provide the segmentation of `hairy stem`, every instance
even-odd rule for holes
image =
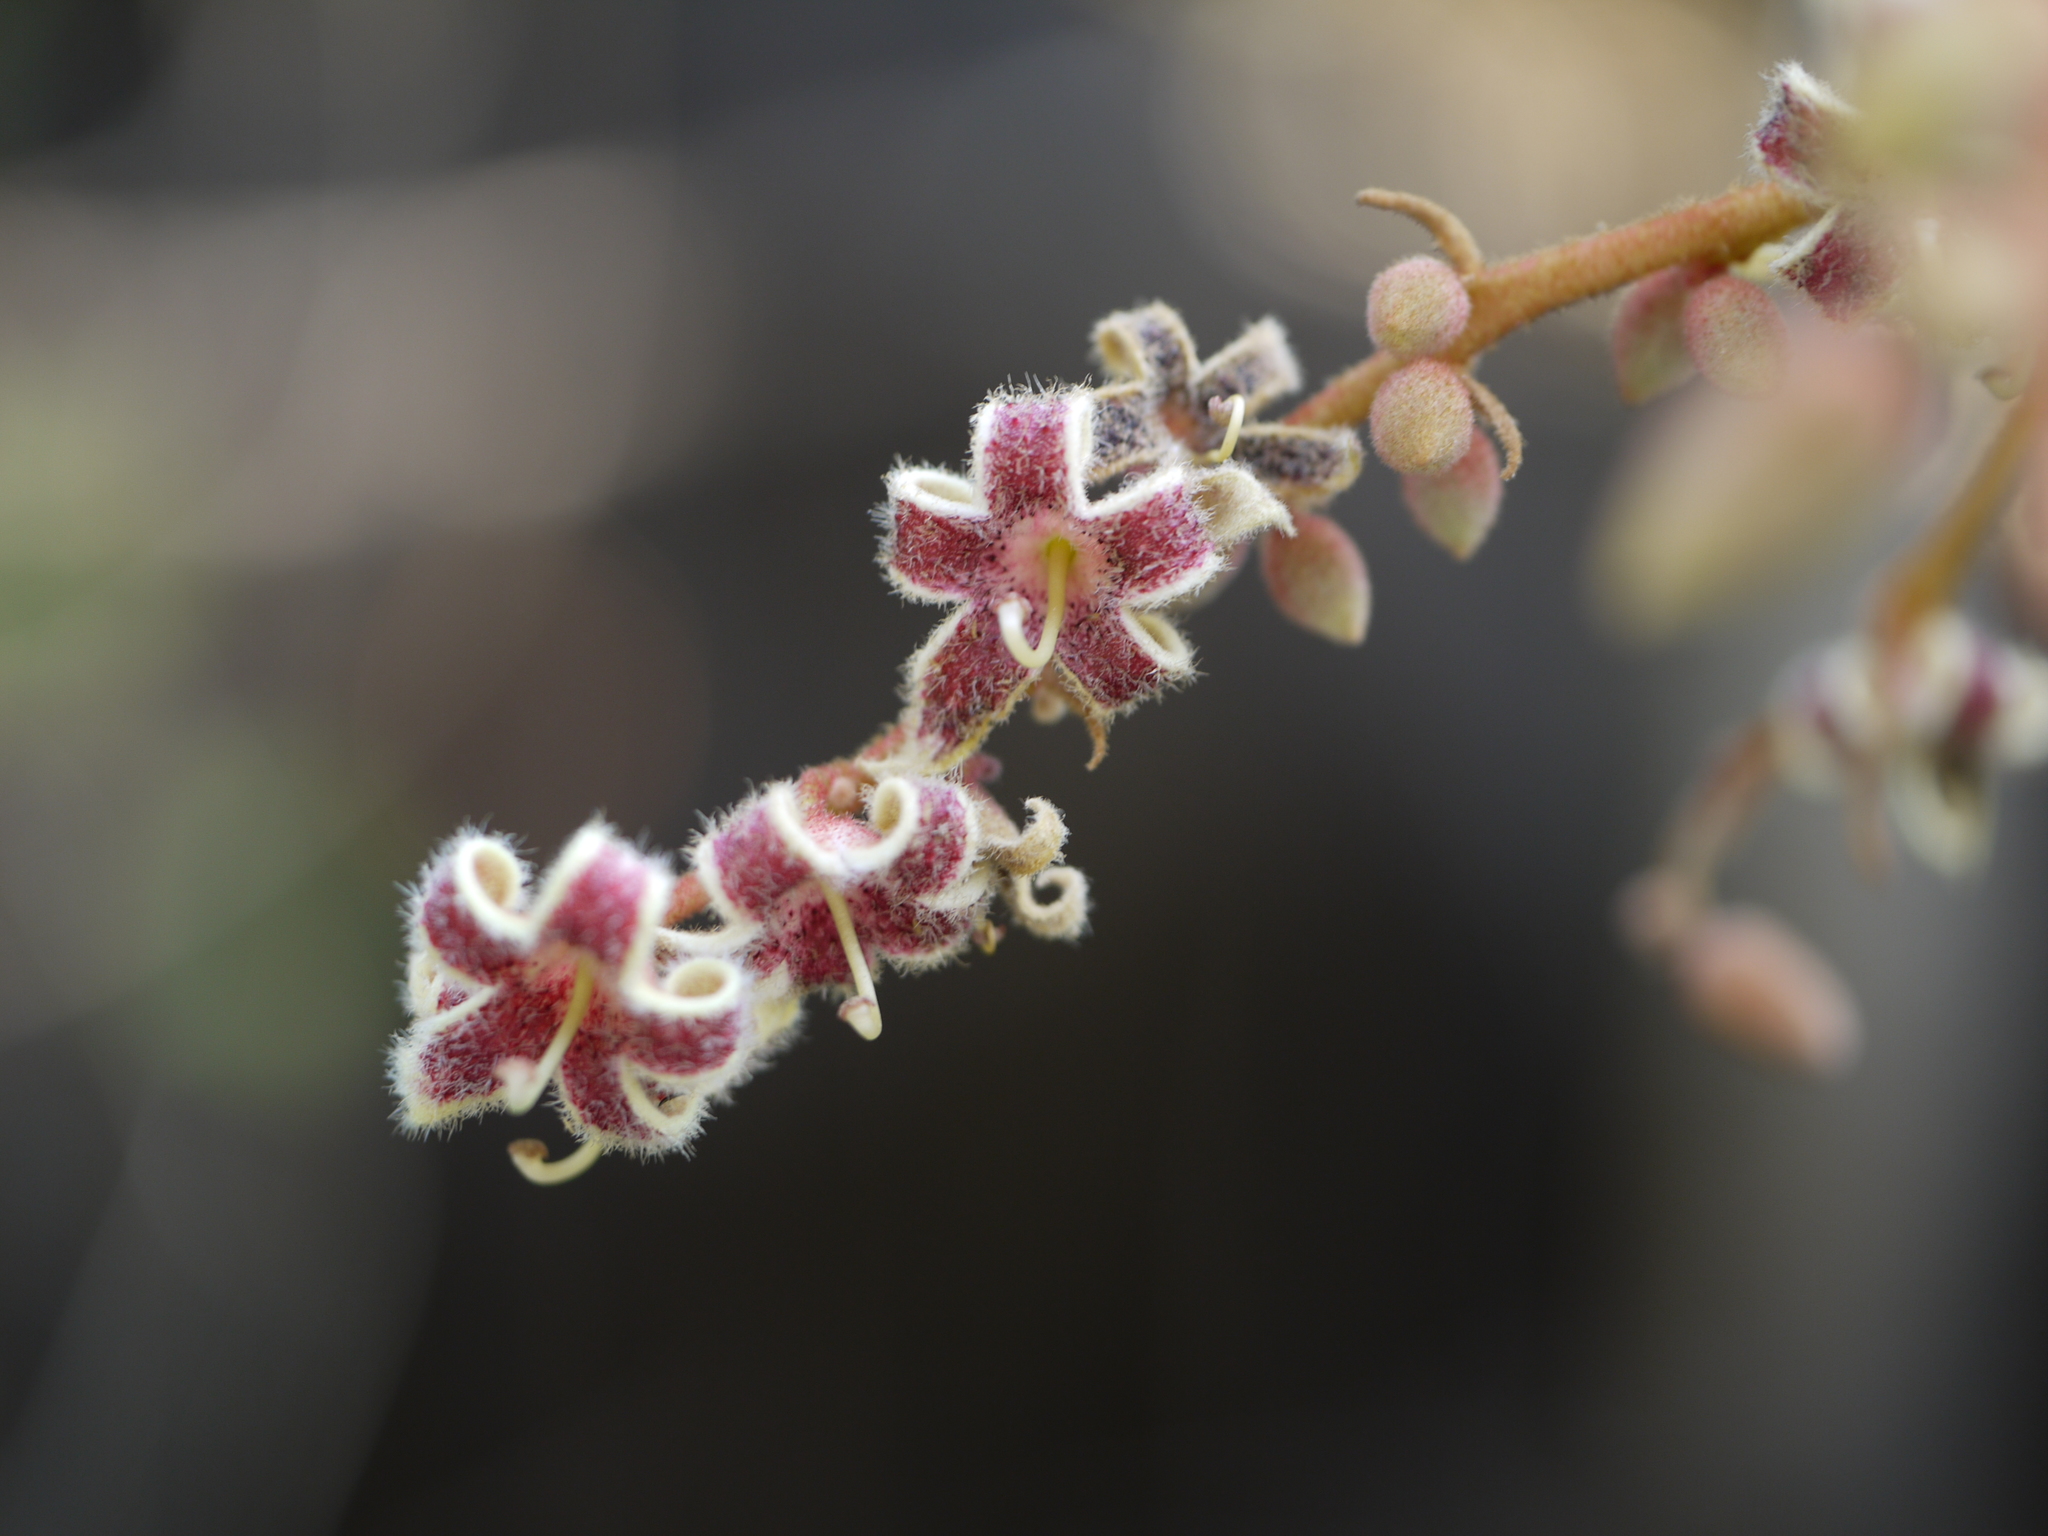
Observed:
[[[1800,194],[1778,184],[1765,181],[1644,219],[1487,266],[1467,279],[1473,312],[1462,334],[1441,356],[1446,362],[1466,363],[1517,329],[1550,312],[1608,292],[1667,267],[1688,261],[1734,262],[1818,216],[1820,210]],[[1378,387],[1400,361],[1378,351],[1338,376],[1285,419],[1294,424],[1332,427],[1365,419]]]
[[[1978,549],[2006,507],[2021,462],[2032,443],[2045,391],[2036,381],[2012,407],[1960,492],[1922,537],[1895,562],[1880,583],[1868,627],[1879,646],[1892,649],[1904,641],[1924,618],[1948,604],[1966,577]]]

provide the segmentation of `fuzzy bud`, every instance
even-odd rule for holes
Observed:
[[[1307,629],[1337,643],[1356,645],[1364,640],[1370,616],[1371,594],[1365,561],[1348,534],[1331,519],[1317,514],[1296,514],[1294,537],[1269,536],[1262,540],[1262,572],[1275,603],[1288,618]]]
[[[1372,281],[1367,302],[1367,328],[1374,344],[1402,358],[1425,356],[1444,350],[1462,332],[1470,316],[1471,302],[1463,282],[1446,263],[1431,257],[1411,257],[1384,270]]]
[[[1625,404],[1641,405],[1690,379],[1695,369],[1687,344],[1682,318],[1689,296],[1709,270],[1691,263],[1662,269],[1628,287],[1615,313],[1610,339],[1618,389]]]
[[[1474,410],[1470,391],[1462,372],[1447,363],[1427,359],[1406,364],[1394,372],[1376,392],[1370,412],[1370,432],[1374,450],[1387,465],[1402,474],[1437,475],[1451,469],[1468,453],[1474,428]]]
[[[1769,295],[1756,284],[1725,272],[1696,286],[1683,304],[1683,337],[1690,359],[1710,382],[1732,395],[1759,399],[1774,394],[1784,380],[1789,337],[1783,317]]]
[[[1448,470],[1435,476],[1404,475],[1402,489],[1405,502],[1423,530],[1458,559],[1468,559],[1488,536],[1496,519],[1502,495],[1501,462],[1496,448],[1485,434],[1474,431],[1467,454]]]
[[[1852,1065],[1861,1048],[1861,1026],[1856,1003],[1835,971],[1812,947],[1772,915],[1752,908],[1721,908],[1703,915],[1672,951],[1673,974],[1689,1010],[1702,1025],[1732,1044],[1783,1065],[1819,1075],[1835,1075]]]

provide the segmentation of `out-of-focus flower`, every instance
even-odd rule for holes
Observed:
[[[1811,197],[1827,211],[1772,262],[1772,270],[1800,289],[1831,319],[1849,321],[1868,313],[1890,298],[1903,264],[1889,224],[1890,212],[1874,200],[1871,176],[1855,141],[1855,111],[1798,63],[1787,62],[1774,70],[1764,112],[1752,135],[1752,152],[1761,169]]]
[[[1771,716],[1780,771],[1793,784],[1818,791],[1882,782],[1894,821],[1908,845],[1928,864],[1945,873],[1960,874],[1983,862],[1991,828],[1991,777],[1996,770],[2048,761],[2048,660],[1990,639],[1952,611],[1925,620],[1891,653],[1861,634],[1794,662],[1780,682]]]
[[[1613,480],[1590,557],[1594,594],[1605,615],[1619,631],[1643,642],[1666,639],[1726,609],[1745,596],[1795,576],[1874,515],[1880,490],[1913,452],[1912,417],[1919,390],[1913,359],[1894,337],[1811,322],[1792,327],[1785,384],[1770,400],[1747,400],[1708,390],[1675,402],[1666,417],[1652,424]]]
[[[888,477],[890,527],[881,558],[899,592],[919,601],[957,605],[907,666],[912,736],[939,769],[963,760],[1045,673],[1089,725],[1098,762],[1106,748],[1107,721],[1193,671],[1188,642],[1158,610],[1206,584],[1224,564],[1226,548],[1267,528],[1292,529],[1288,511],[1251,474],[1232,465],[1164,467],[1097,501],[1087,495],[1095,400],[1085,389],[996,395],[976,414],[970,478],[926,467],[902,467]]]
[[[594,823],[579,832],[538,884],[504,838],[479,834],[460,835],[426,867],[410,908],[409,997],[412,1023],[393,1046],[392,1074],[407,1125],[424,1128],[499,1107],[523,1114],[553,1085],[567,1125],[586,1146],[653,1154],[681,1148],[698,1129],[709,1096],[730,1084],[794,1017],[795,1002],[787,987],[763,986],[729,958],[692,951],[691,936],[661,927],[676,881],[670,867]]]

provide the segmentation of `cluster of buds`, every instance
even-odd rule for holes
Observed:
[[[403,1121],[422,1129],[496,1109],[523,1114],[551,1090],[577,1149],[552,1162],[539,1141],[514,1142],[513,1161],[537,1183],[571,1178],[608,1150],[651,1156],[687,1146],[711,1105],[789,1040],[807,999],[823,994],[864,1038],[882,1028],[877,978],[994,949],[1006,919],[1046,939],[1074,938],[1087,924],[1087,882],[1060,860],[1067,826],[1048,801],[1028,799],[1021,826],[994,797],[985,740],[1024,701],[1042,722],[1077,715],[1102,761],[1111,720],[1195,675],[1182,621],[1237,571],[1256,542],[1267,587],[1285,615],[1326,638],[1356,645],[1368,630],[1371,590],[1359,548],[1323,508],[1361,472],[1361,422],[1422,530],[1462,560],[1481,547],[1524,452],[1519,426],[1472,370],[1491,345],[1548,310],[1622,288],[1613,353],[1623,397],[1642,402],[1699,375],[1728,397],[1762,399],[1807,377],[1768,282],[1790,285],[1841,326],[1903,307],[1895,220],[1857,115],[1802,68],[1782,66],[1750,146],[1764,181],[1618,229],[1492,265],[1451,212],[1415,195],[1368,189],[1358,200],[1417,220],[1439,248],[1380,272],[1365,304],[1373,352],[1279,421],[1262,417],[1302,381],[1282,327],[1266,318],[1205,359],[1176,311],[1156,303],[1106,316],[1092,333],[1101,385],[998,391],[974,413],[967,472],[907,464],[887,475],[880,562],[898,594],[949,610],[905,666],[902,714],[862,750],[769,785],[710,824],[678,867],[592,823],[538,876],[505,837],[465,832],[427,863],[408,911],[410,1024],[392,1048]],[[1868,631],[1799,664],[1680,816],[1665,859],[1630,892],[1627,924],[1641,949],[1663,960],[1696,1013],[1744,1042],[1811,1066],[1841,1065],[1856,1048],[1855,1004],[1822,959],[1769,914],[1714,901],[1714,871],[1765,790],[1781,781],[1842,790],[1869,861],[1879,863],[1891,821],[1930,863],[1955,871],[1983,855],[1993,770],[2048,759],[2048,663],[1984,637],[1948,607],[1964,559],[1999,510],[2038,413],[2023,401],[1954,511],[1892,583]]]

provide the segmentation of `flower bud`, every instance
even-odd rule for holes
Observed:
[[[1624,294],[1614,316],[1611,338],[1612,355],[1620,394],[1625,404],[1641,405],[1690,379],[1695,367],[1686,344],[1682,318],[1687,298],[1709,270],[1696,264],[1683,264],[1663,269],[1631,285]]]
[[[1404,475],[1402,485],[1404,501],[1423,530],[1461,561],[1470,557],[1486,538],[1495,522],[1502,495],[1501,464],[1497,450],[1486,434],[1474,431],[1467,454],[1446,472],[1434,476]]]
[[[1401,261],[1379,273],[1370,287],[1367,304],[1367,328],[1374,344],[1400,357],[1420,357],[1439,352],[1457,338],[1469,319],[1472,304],[1462,279],[1443,261],[1424,256]]]
[[[1861,1027],[1856,1003],[1835,971],[1812,947],[1772,915],[1753,908],[1721,908],[1704,915],[1687,931],[1672,953],[1673,974],[1688,1009],[1703,1026],[1732,1044],[1777,1063],[1819,1075],[1833,1075],[1851,1067],[1861,1048]]]
[[[1446,363],[1427,359],[1406,364],[1394,372],[1376,391],[1370,413],[1370,432],[1374,450],[1388,466],[1403,474],[1436,475],[1453,468],[1469,450],[1474,429],[1474,411],[1470,392],[1460,371]]]
[[[1775,393],[1784,380],[1788,343],[1787,327],[1775,303],[1759,285],[1725,272],[1696,286],[1684,300],[1682,325],[1686,351],[1703,376],[1728,393],[1747,398],[1761,398]]]
[[[1286,616],[1303,627],[1337,643],[1357,645],[1364,640],[1370,616],[1371,596],[1366,564],[1353,541],[1341,527],[1326,516],[1302,513],[1295,516],[1296,534],[1290,538],[1272,534],[1261,540],[1263,574],[1275,603]]]

